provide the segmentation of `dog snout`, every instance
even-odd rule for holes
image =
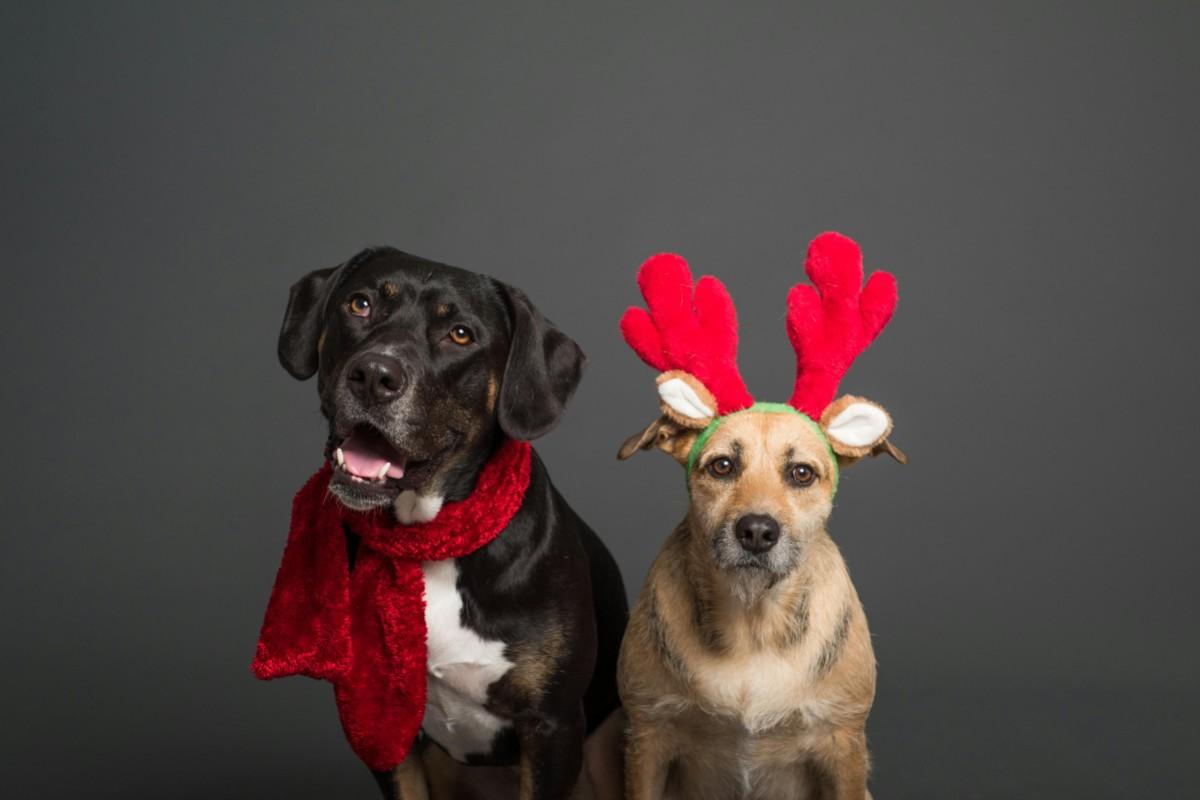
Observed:
[[[346,372],[346,383],[352,394],[367,406],[388,403],[397,399],[404,391],[408,383],[408,377],[404,368],[399,361],[381,353],[368,352],[357,357],[349,366]]]
[[[737,540],[741,547],[748,552],[754,554],[762,554],[772,549],[778,541],[780,534],[779,524],[774,517],[764,514],[747,514],[740,517],[735,524],[734,529]]]

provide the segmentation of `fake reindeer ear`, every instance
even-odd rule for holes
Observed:
[[[900,463],[907,463],[907,456],[887,439],[893,428],[891,417],[883,407],[871,401],[850,395],[845,395],[830,403],[821,416],[820,425],[840,463],[852,463],[864,457],[886,453]]]
[[[688,454],[696,438],[715,417],[717,404],[712,395],[697,378],[682,370],[670,370],[660,375],[656,381],[660,398],[661,416],[639,433],[633,435],[624,442],[618,453],[618,458],[624,460],[640,450],[656,447],[667,453],[681,463],[686,463]]]
[[[682,427],[702,429],[708,426],[716,415],[717,403],[710,391],[696,378],[683,370],[671,370],[660,374],[656,381],[663,414]]]

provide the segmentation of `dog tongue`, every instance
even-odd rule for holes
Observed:
[[[388,477],[399,479],[404,475],[404,459],[379,435],[371,430],[357,429],[340,445],[344,458],[344,467],[348,472],[362,478],[372,480],[377,479],[385,464],[391,464],[386,473]]]

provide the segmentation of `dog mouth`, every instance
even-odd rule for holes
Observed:
[[[451,431],[446,431],[429,443],[415,441],[411,448],[403,443],[397,443],[373,423],[364,421],[347,427],[341,427],[329,443],[328,457],[334,466],[330,488],[345,505],[357,509],[368,509],[389,504],[404,490],[420,490],[434,480],[441,466],[456,447],[461,436]]]
[[[390,480],[398,481],[404,478],[409,461],[408,457],[397,449],[380,431],[368,424],[356,425],[348,436],[333,452],[335,469],[344,474],[351,482],[384,485]]]

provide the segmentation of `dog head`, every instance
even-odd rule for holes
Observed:
[[[521,291],[479,274],[416,257],[390,248],[366,249],[341,265],[308,273],[292,287],[279,338],[278,353],[282,366],[300,381],[316,375],[321,410],[330,427],[324,455],[336,463],[330,489],[346,506],[361,510],[394,504],[402,521],[423,521],[437,514],[442,498],[464,495],[502,435],[524,440],[537,438],[555,426],[579,381],[585,358],[577,345],[544,317]]]
[[[690,375],[676,371],[663,374],[658,380],[663,415],[625,442],[617,456],[624,459],[641,449],[660,448],[687,469],[690,528],[705,544],[703,551],[713,567],[726,573],[735,581],[772,584],[791,574],[802,561],[807,548],[825,532],[841,469],[865,456],[886,453],[903,462],[904,454],[887,440],[893,426],[887,412],[874,402],[847,395],[831,404],[818,422],[784,405],[762,404],[718,418],[713,411],[717,404],[702,384]]]

